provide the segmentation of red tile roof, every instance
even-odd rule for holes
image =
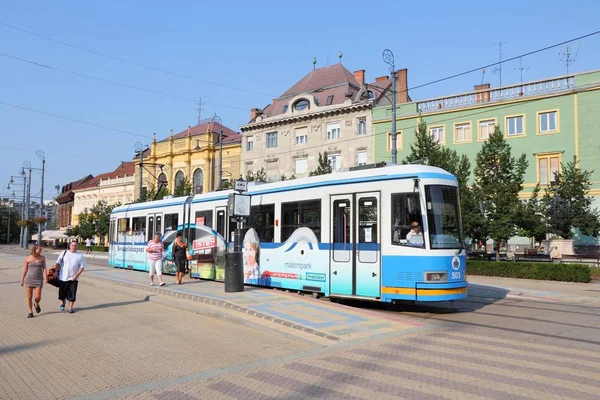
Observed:
[[[93,175],[88,175],[78,180],[71,182],[63,186],[61,194],[54,199],[59,204],[63,204],[72,201],[74,197],[73,190],[79,187],[88,181],[93,179]]]
[[[208,120],[209,121],[204,121],[197,125],[190,127],[191,136],[197,136],[205,134],[210,131],[217,133],[222,129],[224,137],[228,137],[238,135],[240,134],[224,125]],[[188,129],[187,129],[172,136],[174,139],[183,138],[188,135]],[[169,140],[169,138],[164,139],[158,142],[163,142]]]
[[[123,162],[113,171],[108,173],[104,173],[97,176],[74,189],[75,190],[87,189],[99,186],[99,185],[102,180],[113,179],[121,177],[132,176],[135,174],[135,168],[136,162]]]

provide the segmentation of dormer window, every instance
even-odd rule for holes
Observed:
[[[375,98],[375,95],[373,91],[369,90],[366,93],[367,98],[371,99]]]
[[[333,102],[334,95],[330,95],[327,97],[326,104],[327,106],[331,105]]]
[[[294,109],[297,111],[301,111],[309,108],[309,101],[305,99],[299,99],[294,105]]]
[[[283,109],[283,113],[286,113],[288,110],[288,105],[284,105]]]

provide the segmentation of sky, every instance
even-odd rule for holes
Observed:
[[[82,2],[77,0],[12,2],[0,0],[0,196],[21,196],[22,186],[5,187],[12,176],[18,176],[24,162],[29,161],[33,168],[41,169],[42,163],[36,153],[39,149],[46,155],[44,199],[56,197],[56,187],[90,174],[95,175],[114,170],[121,162],[132,160],[136,142],[149,146],[154,132],[159,140],[197,123],[201,99],[201,119],[218,115],[226,126],[237,130],[250,119],[250,108],[263,108],[312,70],[315,56],[318,68],[338,62],[338,54],[342,52],[342,64],[350,71],[365,69],[367,82],[390,72],[381,56],[386,47],[394,53],[396,68],[408,68],[409,95],[416,100],[470,91],[483,81],[498,87],[500,76],[493,68],[440,82],[413,90],[409,89],[499,61],[499,41],[504,60],[600,30],[600,4],[593,0],[541,0],[490,2],[454,2],[431,0],[427,2],[331,0],[290,2],[278,1],[125,1]],[[561,57],[566,45],[502,64],[502,85],[523,82],[567,74]],[[600,34],[571,43],[570,51],[576,55],[569,73],[600,69]],[[32,171],[32,201],[41,193],[41,171]]]

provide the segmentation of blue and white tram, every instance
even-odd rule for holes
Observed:
[[[250,186],[247,194],[251,195],[252,214],[243,238],[245,283],[249,284],[318,293],[326,296],[369,299],[387,302],[402,301],[422,302],[464,299],[467,293],[466,268],[466,253],[464,248],[457,182],[454,176],[439,168],[419,165],[395,165]],[[155,232],[163,233],[163,240],[168,246],[174,239],[178,230],[191,245],[193,259],[190,263],[191,277],[220,280],[224,278],[225,253],[234,228],[228,217],[227,198],[231,190],[143,203],[128,204],[114,209],[111,215],[109,266],[148,271],[145,247]],[[166,273],[175,271],[168,261],[164,268]]]

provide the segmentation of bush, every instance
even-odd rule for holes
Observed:
[[[586,283],[591,281],[591,270],[589,266],[581,264],[551,263],[521,262],[514,262],[467,260],[467,274],[474,275],[504,277],[526,279],[547,280],[571,282],[582,282]]]
[[[93,251],[104,252],[108,252],[108,247],[104,246],[92,246],[91,249]]]

